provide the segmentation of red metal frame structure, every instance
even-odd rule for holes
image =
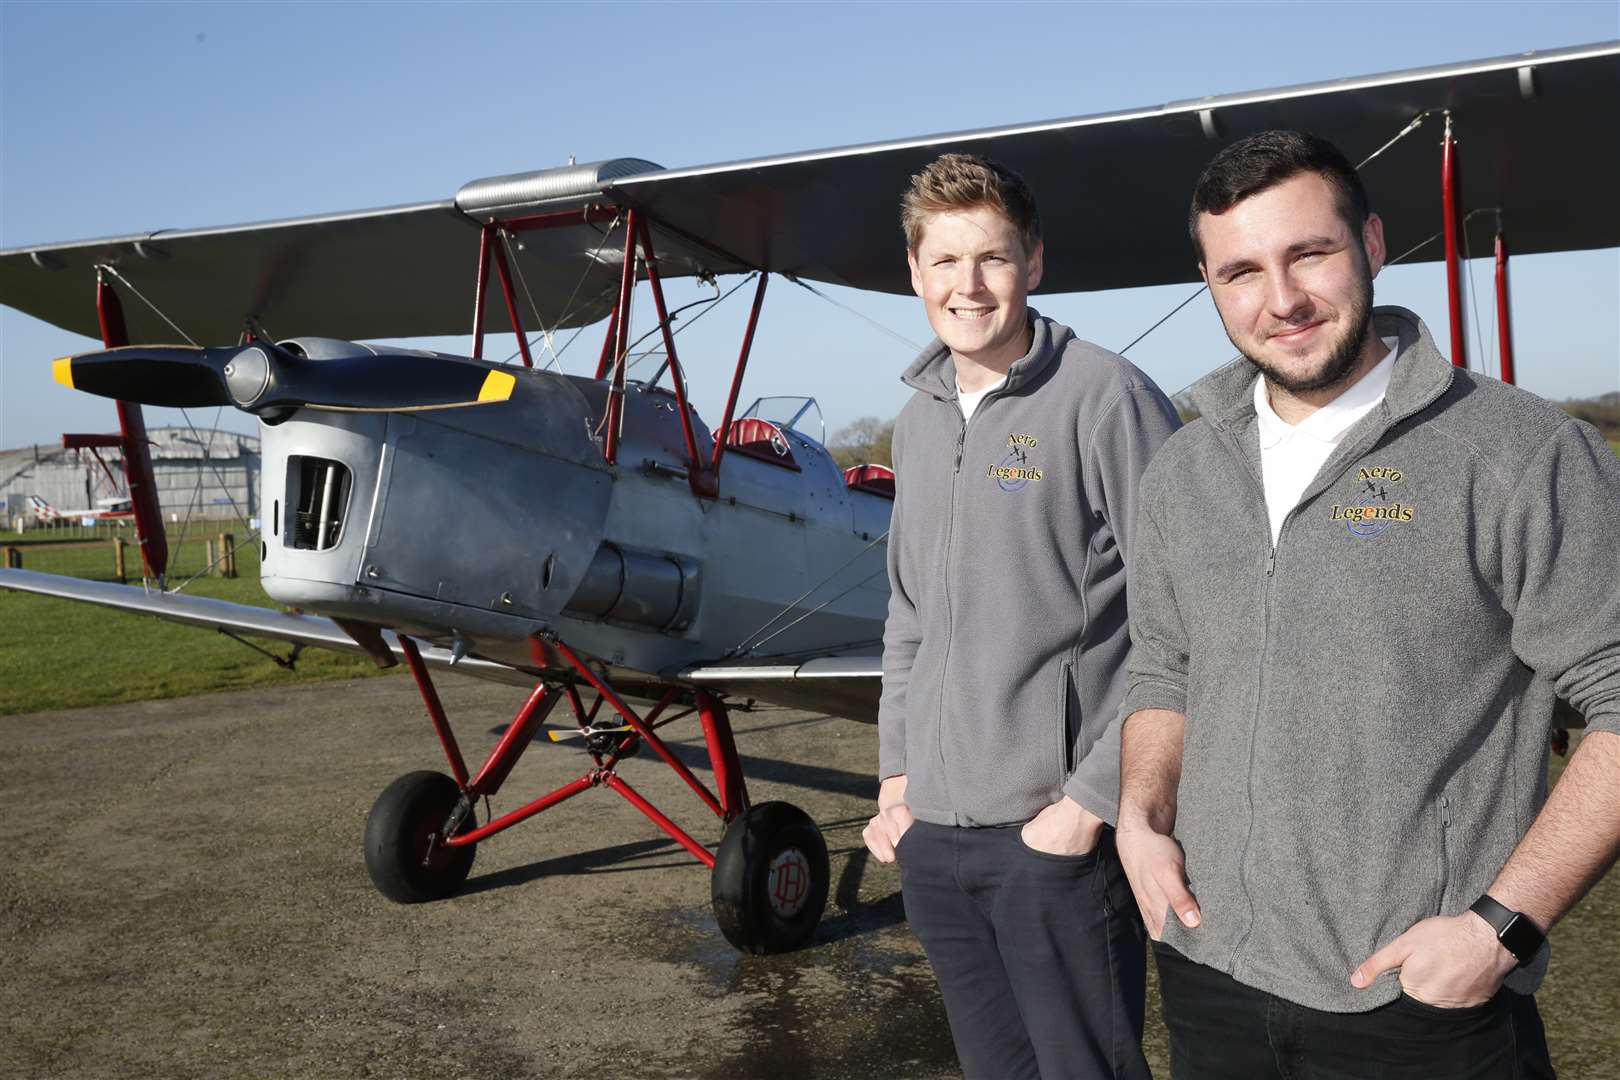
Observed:
[[[1458,238],[1461,221],[1458,204],[1458,167],[1456,147],[1452,132],[1451,116],[1448,110],[1445,115],[1445,128],[1442,144],[1442,188],[1444,245],[1450,325],[1451,359],[1455,366],[1466,367],[1467,363],[1458,248]]]
[[[473,845],[598,785],[613,790],[711,870],[716,862],[713,854],[616,773],[617,763],[646,743],[723,823],[729,824],[749,808],[746,784],[725,705],[711,694],[653,681],[621,682],[617,688],[562,640],[532,638],[530,650],[537,667],[567,667],[573,673],[561,680],[539,682],[475,775],[471,774],[416,641],[401,634],[401,646],[463,799],[433,842],[446,848]],[[526,367],[532,365],[501,234],[589,223],[622,224],[625,234],[619,288],[609,316],[594,378],[610,381],[602,427],[604,459],[615,465],[623,426],[627,352],[631,346],[630,317],[638,256],[644,266],[658,318],[680,417],[692,491],[701,497],[716,497],[727,428],[732,420],[763,303],[768,276],[761,273],[712,456],[705,462],[700,454],[649,225],[639,211],[594,205],[575,210],[484,223],[481,227],[475,295],[474,359],[482,359],[486,302],[493,263]],[[497,793],[557,702],[567,699],[593,765],[579,777],[483,825],[461,831],[477,799]],[[699,717],[718,796],[675,755],[655,731],[695,712]],[[592,725],[605,702],[624,724],[604,731]],[[656,701],[643,715],[624,699],[624,692]],[[596,691],[597,701],[587,710],[578,691],[581,683]],[[669,716],[665,713],[684,697],[692,706]]]
[[[666,717],[662,714],[685,692],[680,688],[652,682],[629,684],[622,688],[658,701],[643,715],[637,713],[611,684],[560,639],[548,644],[577,674],[578,679],[555,686],[538,683],[476,775],[471,777],[429,673],[413,640],[401,635],[401,645],[463,797],[462,805],[434,842],[447,848],[474,845],[595,786],[613,789],[708,868],[714,868],[715,856],[616,773],[617,763],[645,742],[726,825],[748,809],[748,795],[724,703],[702,691],[693,692],[693,707]],[[554,706],[565,697],[569,702],[594,764],[583,775],[483,825],[464,832],[458,830],[476,799],[496,794]],[[698,712],[719,796],[710,791],[656,734],[656,729]],[[625,728],[613,729],[612,746],[604,752],[590,741],[598,733],[592,725],[604,701],[625,721]],[[599,700],[587,711],[575,682],[582,681],[596,691]],[[538,664],[547,661],[547,643],[531,638],[531,649]]]
[[[1503,229],[1499,219],[1495,240],[1495,288],[1499,345],[1500,373],[1501,381],[1509,385],[1515,385],[1515,374],[1510,315],[1508,268],[1508,253]]]
[[[574,673],[551,684],[539,682],[476,774],[471,774],[416,641],[403,634],[398,638],[463,799],[433,843],[448,847],[470,846],[595,786],[611,788],[711,870],[716,857],[616,773],[617,763],[644,743],[675,771],[706,807],[728,825],[749,808],[746,784],[725,705],[709,693],[652,681],[619,683],[618,688],[561,640],[530,639],[535,664],[549,669],[565,664]],[[594,205],[581,209],[485,223],[481,227],[475,297],[474,359],[482,358],[486,302],[493,263],[525,366],[533,367],[501,234],[587,223],[624,223],[624,262],[618,294],[609,318],[596,378],[612,378],[604,429],[604,455],[611,465],[615,461],[623,420],[626,356],[631,342],[629,320],[639,247],[655,303],[682,424],[692,490],[701,497],[717,497],[719,471],[765,295],[769,275],[761,273],[711,459],[701,460],[648,222],[637,211]],[[477,798],[495,795],[558,701],[567,698],[594,765],[580,777],[480,827],[460,831]],[[72,436],[74,446],[120,445],[147,575],[161,579],[166,570],[167,552],[140,406],[119,401],[122,436]],[[660,739],[655,730],[694,713],[699,716],[718,795],[711,791]],[[105,275],[98,276],[97,303],[105,348],[128,344],[121,305]],[[605,701],[625,724],[602,732],[591,726]],[[643,716],[624,701],[623,692],[657,701]],[[591,687],[599,698],[587,711],[578,692],[579,682]],[[686,697],[692,707],[665,717],[666,709]]]
[[[120,400],[116,402],[121,434],[116,439],[123,453],[123,467],[133,510],[138,544],[146,578],[162,581],[166,575],[168,550],[156,489],[143,413],[140,405]],[[98,316],[104,347],[109,349],[130,344],[120,301],[105,273],[98,270],[96,296]]]
[[[753,341],[768,282],[768,274],[761,273],[739,355],[721,424],[715,432],[713,459],[711,467],[717,478],[726,444],[725,435],[731,425],[740,389]]]
[[[604,458],[615,465],[622,434],[627,352],[630,346],[630,309],[635,286],[638,254],[645,271],[659,321],[688,458],[688,480],[695,495],[717,498],[719,473],[725,450],[724,433],[733,416],[764,299],[768,275],[761,273],[721,425],[713,433],[714,450],[708,462],[701,458],[660,275],[650,227],[642,212],[592,204],[580,210],[553,212],[482,224],[475,293],[474,359],[482,359],[485,313],[491,263],[495,266],[508,312],[526,366],[533,367],[500,234],[592,223],[622,224],[626,232],[619,288],[609,316],[594,378],[611,381],[602,428]]]
[[[100,453],[100,449],[105,448],[117,449],[123,446],[123,438],[118,435],[64,433],[62,437],[64,449],[89,449],[108,480],[116,489],[117,481],[107,463]]]

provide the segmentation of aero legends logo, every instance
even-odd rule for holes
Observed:
[[[1413,521],[1416,508],[1398,501],[1390,501],[1388,486],[1402,482],[1403,474],[1398,468],[1369,466],[1360,469],[1356,477],[1368,501],[1361,505],[1346,506],[1335,503],[1330,509],[1330,521],[1345,520],[1349,533],[1365,537],[1377,536],[1394,524]]]
[[[999,464],[993,464],[988,467],[986,477],[996,480],[1001,490],[1009,492],[1020,491],[1031,482],[1038,482],[1044,477],[1044,470],[1029,464],[1028,451],[1038,445],[1038,440],[1034,435],[1015,433],[1008,436],[1009,451]]]

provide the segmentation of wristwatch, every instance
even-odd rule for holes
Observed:
[[[1526,916],[1507,907],[1485,893],[1469,908],[1492,927],[1499,941],[1517,960],[1517,966],[1524,967],[1532,961],[1538,952],[1546,935]]]

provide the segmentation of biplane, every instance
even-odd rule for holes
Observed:
[[[28,514],[34,522],[45,525],[108,522],[123,524],[129,523],[135,517],[132,504],[127,496],[118,495],[99,498],[95,507],[59,509],[40,496],[34,495],[27,498]]]
[[[613,790],[711,869],[714,916],[727,939],[744,951],[790,950],[811,937],[828,895],[828,856],[815,823],[788,803],[751,803],[728,720],[727,704],[751,698],[871,721],[876,713],[893,475],[882,467],[837,468],[813,422],[813,398],[737,405],[771,276],[904,294],[910,290],[894,209],[909,176],[944,150],[984,153],[1021,171],[1043,198],[1047,293],[1197,281],[1184,223],[1190,188],[1206,160],[1226,141],[1264,128],[1303,127],[1328,137],[1357,159],[1393,251],[1447,263],[1454,362],[1465,363],[1458,243],[1482,223],[1494,230],[1503,377],[1512,380],[1505,244],[1522,254],[1620,246],[1620,141],[1606,136],[1620,118],[1620,44],[1614,42],[1103,114],[674,170],[632,157],[471,181],[445,201],[228,227],[147,233],[0,251],[0,302],[103,343],[103,350],[55,361],[58,382],[118,401],[119,436],[148,587],[124,587],[14,570],[0,571],[0,586],[106,605],[228,632],[349,651],[410,667],[449,767],[403,775],[376,799],[365,830],[365,865],[381,893],[403,903],[448,897],[465,882],[479,844],[591,787]],[[165,592],[167,553],[139,406],[232,406],[258,418],[263,448],[260,549],[264,589],[294,614]],[[753,295],[723,413],[711,428],[692,407],[662,283],[752,274]],[[532,688],[498,744],[475,771],[464,759],[432,678],[443,668]],[[549,714],[566,702],[588,761],[578,779],[482,822],[475,805],[498,792]],[[669,764],[724,829],[714,851],[650,803],[615,770],[622,758],[645,747]],[[593,370],[576,374],[537,365],[534,344],[562,329],[604,327]],[[713,769],[706,783],[668,749],[659,731],[695,714]],[[472,332],[470,357],[367,342]],[[632,377],[628,356],[643,338],[663,343],[657,370]],[[486,359],[489,336],[510,333],[521,364]],[[651,326],[631,326],[638,289],[651,296]]]

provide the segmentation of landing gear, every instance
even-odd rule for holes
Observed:
[[[365,864],[372,882],[385,897],[400,903],[414,903],[441,899],[456,892],[466,880],[475,857],[475,845],[445,847],[441,841],[446,824],[462,800],[462,791],[449,776],[429,771],[418,771],[401,776],[380,794],[368,816],[364,841]],[[468,812],[455,828],[455,833],[467,833],[477,825],[473,814]]]
[[[530,639],[535,667],[558,672],[536,687],[475,775],[468,770],[416,642],[402,634],[400,642],[454,776],[419,771],[399,778],[376,800],[366,828],[365,861],[373,883],[386,897],[404,903],[440,899],[457,891],[467,879],[476,847],[489,837],[595,787],[618,794],[711,871],[711,896],[718,925],[729,942],[742,951],[763,954],[789,951],[807,943],[820,921],[829,891],[829,862],[825,843],[812,819],[797,808],[781,801],[751,806],[724,701],[703,690],[657,682],[621,682],[616,686],[558,637]],[[567,700],[592,763],[586,772],[549,793],[480,825],[471,811],[477,801],[495,795],[555,704]],[[618,775],[617,764],[643,746],[668,765],[705,807],[727,825],[717,852],[712,852]],[[659,728],[695,713],[702,727],[714,788],[704,783],[658,734]],[[642,713],[631,707],[622,693],[654,702]],[[599,699],[587,710],[579,691],[587,685]],[[623,724],[596,722],[604,706]]]
[[[829,864],[825,842],[813,821],[804,812],[785,802],[770,802],[753,806],[730,824],[719,847],[711,879],[711,894],[715,917],[726,939],[740,950],[757,954],[778,953],[793,950],[807,941],[820,921],[829,889]]]

